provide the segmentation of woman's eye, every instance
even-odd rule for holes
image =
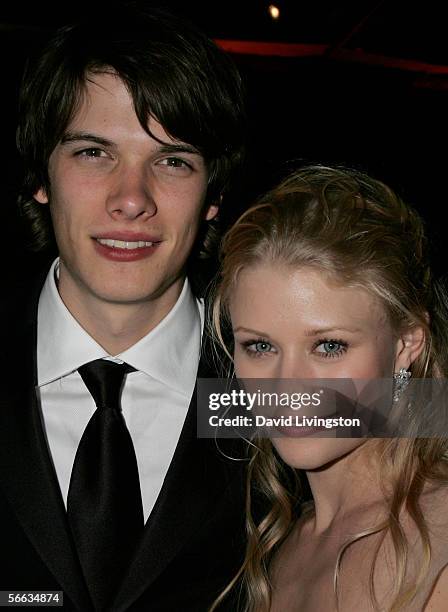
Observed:
[[[314,351],[318,353],[323,357],[337,357],[341,355],[346,351],[348,346],[345,342],[341,341],[331,340],[320,340],[316,343]]]
[[[247,353],[251,356],[259,357],[264,354],[269,353],[273,351],[273,346],[269,342],[261,340],[255,341],[248,341],[243,343],[243,347]]]
[[[263,352],[261,353],[268,352],[271,350],[271,346],[269,343],[265,342],[259,342],[255,343],[255,350],[258,352]]]

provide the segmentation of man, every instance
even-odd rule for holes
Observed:
[[[243,509],[241,462],[228,460],[211,441],[196,439],[195,380],[210,373],[199,359],[204,311],[186,279],[187,261],[204,226],[216,217],[223,192],[242,157],[243,110],[240,79],[226,56],[193,27],[166,13],[143,13],[121,7],[108,16],[62,29],[26,73],[21,94],[18,144],[27,170],[20,204],[33,225],[38,243],[43,247],[55,236],[60,256],[19,307],[14,301],[14,317],[2,333],[4,349],[0,406],[0,528],[1,544],[0,591],[64,591],[64,610],[206,611],[241,563]]]

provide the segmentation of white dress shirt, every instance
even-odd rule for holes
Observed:
[[[71,472],[77,448],[84,430],[95,409],[94,401],[77,371],[78,367],[94,359],[105,358],[128,363],[138,371],[127,374],[121,400],[123,415],[132,438],[137,458],[142,496],[144,516],[146,521],[157,499],[177,444],[188,409],[195,384],[199,359],[203,321],[203,304],[194,298],[187,279],[175,305],[165,318],[150,332],[133,346],[117,356],[110,356],[81,326],[70,313],[59,296],[55,278],[58,268],[58,259],[51,268],[40,296],[38,311],[38,337],[37,346],[38,392],[49,446],[63,498],[66,504]]]

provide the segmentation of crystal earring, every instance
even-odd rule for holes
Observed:
[[[409,379],[411,378],[412,373],[403,367],[399,371],[398,373],[394,373],[393,392],[393,401],[398,402],[402,393],[409,383]]]

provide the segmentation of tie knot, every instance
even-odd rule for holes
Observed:
[[[88,363],[77,369],[79,373],[96,404],[97,408],[113,408],[120,409],[120,396],[124,378],[126,374],[136,369],[126,363],[118,364],[112,361],[99,359]]]

